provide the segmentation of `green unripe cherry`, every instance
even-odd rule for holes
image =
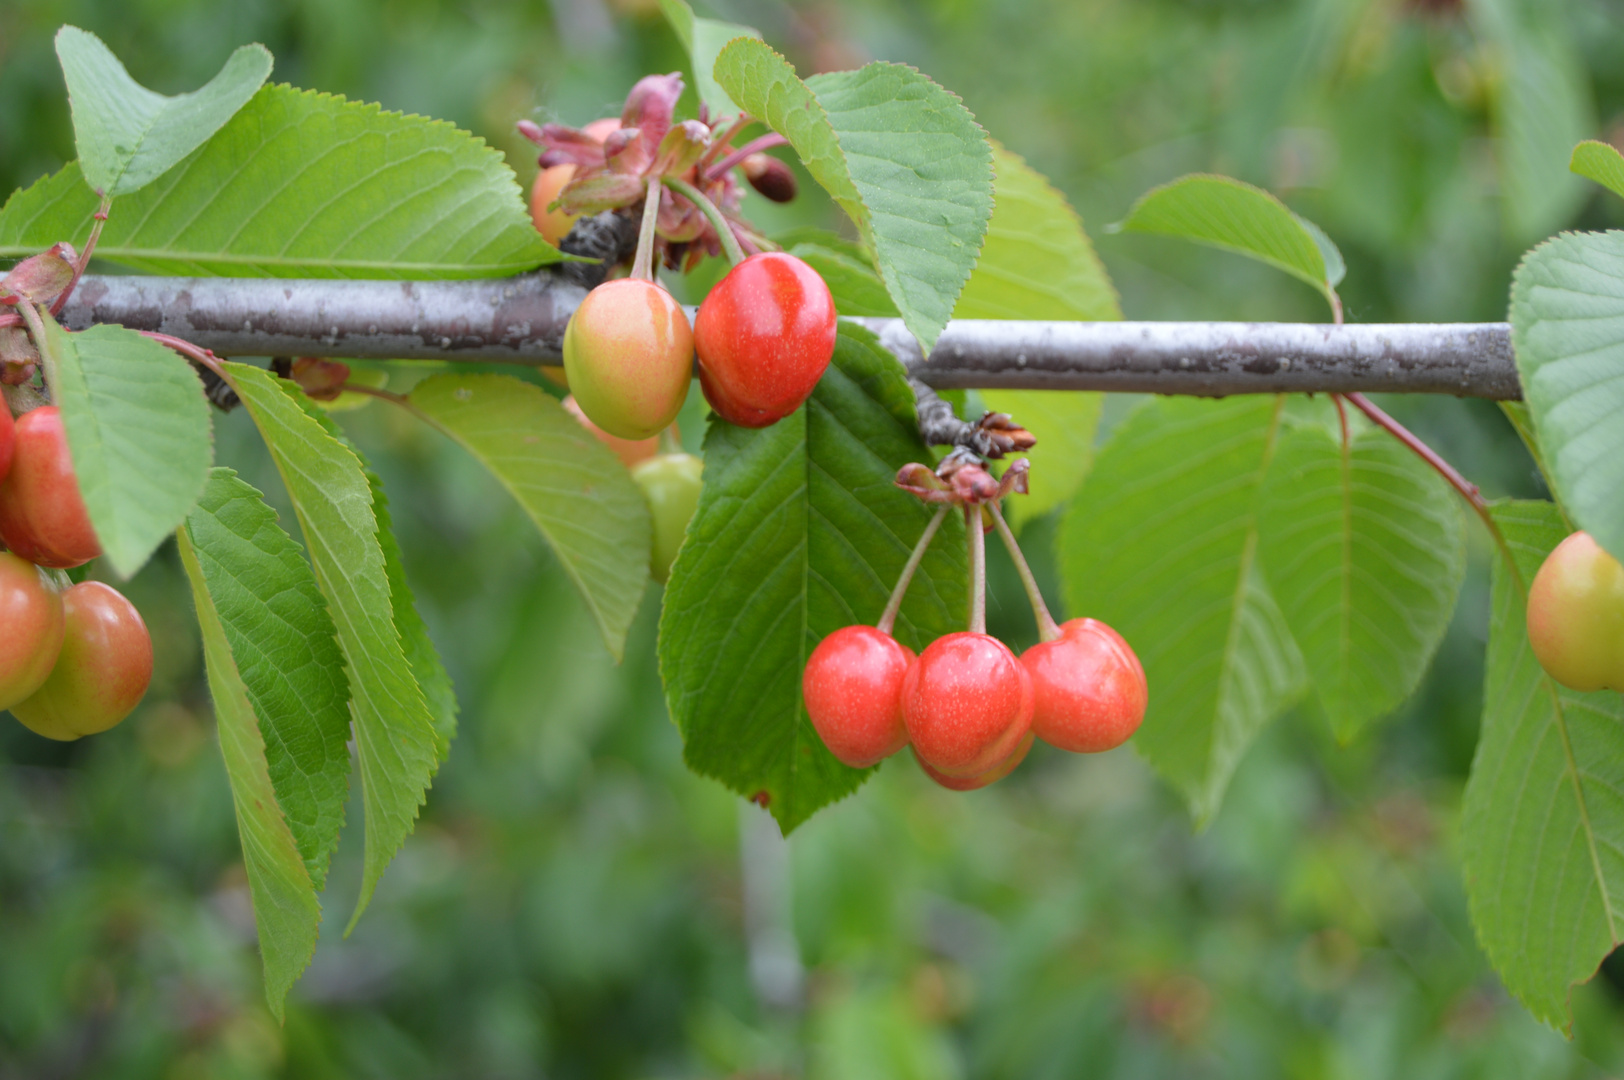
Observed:
[[[562,350],[568,385],[583,413],[604,431],[624,439],[643,439],[657,434],[675,419],[688,394],[693,362],[693,335],[685,312],[667,292],[651,281],[629,278],[606,282],[593,290],[572,315],[565,332]]]
[[[655,580],[663,584],[668,580],[671,568],[697,506],[701,489],[702,460],[690,453],[662,454],[639,464],[632,470],[632,476],[642,489],[649,503],[653,526],[651,573]]]
[[[1542,667],[1558,682],[1579,692],[1606,689],[1624,691],[1624,567],[1586,533],[1577,531],[1552,550],[1529,588],[1527,624],[1529,642]]]

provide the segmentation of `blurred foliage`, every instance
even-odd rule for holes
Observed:
[[[522,514],[472,460],[398,411],[377,404],[339,417],[388,483],[412,585],[459,689],[464,721],[417,829],[352,938],[328,930],[279,1030],[264,1010],[244,875],[183,578],[171,546],[127,588],[153,629],[159,668],[138,714],[110,734],[63,746],[0,723],[0,1077],[1154,1077],[1595,1077],[1624,1071],[1620,997],[1605,978],[1579,991],[1575,1042],[1542,1028],[1505,995],[1473,941],[1451,837],[1476,737],[1487,607],[1485,544],[1474,533],[1473,566],[1449,637],[1417,697],[1346,748],[1306,709],[1273,726],[1243,763],[1216,823],[1201,835],[1128,749],[1085,760],[1040,751],[1010,781],[964,797],[937,790],[905,759],[781,843],[762,813],[684,770],[654,670],[652,589],[621,667],[613,667],[561,571]],[[806,72],[882,57],[914,63],[960,95],[994,135],[1049,176],[1079,206],[1132,318],[1323,319],[1311,289],[1231,255],[1104,231],[1145,188],[1191,170],[1223,171],[1274,190],[1334,237],[1349,260],[1344,295],[1353,321],[1499,319],[1528,224],[1505,212],[1496,95],[1528,77],[1500,29],[1537,14],[1549,54],[1567,58],[1571,105],[1607,138],[1624,106],[1624,21],[1609,0],[850,0],[791,6],[739,0],[702,12],[758,26]],[[67,103],[49,37],[64,20],[96,31],[146,84],[170,93],[201,85],[236,44],[261,40],[278,58],[273,78],[457,121],[506,151],[526,182],[534,160],[511,126],[521,116],[583,122],[611,110],[637,75],[682,66],[676,41],[644,0],[554,0],[550,5],[418,0],[65,0],[50,5],[0,0],[0,190],[28,183],[72,155]],[[1430,397],[1388,403],[1492,494],[1540,494],[1529,460],[1492,406]],[[218,455],[287,509],[263,449],[241,413],[217,420]],[[1013,572],[994,546],[992,628],[1017,646],[1034,636]],[[1540,228],[1620,224],[1620,208],[1581,187]],[[359,879],[359,829],[350,829],[335,865],[326,910],[346,912]],[[815,193],[788,207],[749,207],[768,228],[833,221]],[[1053,597],[1049,521],[1033,521],[1024,536]],[[432,366],[396,366],[397,391]],[[696,408],[683,421],[688,442],[703,428]]]

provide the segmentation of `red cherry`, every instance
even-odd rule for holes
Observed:
[[[811,393],[831,359],[836,339],[837,313],[829,289],[818,274],[801,259],[779,252],[755,254],[733,268],[712,290],[700,306],[693,328],[701,385],[709,404],[725,420],[746,427],[766,427],[797,409]]]
[[[46,567],[65,568],[75,567],[101,554],[101,548],[93,530],[74,473],[59,408],[46,405],[24,414],[15,424],[15,450],[10,473],[0,485],[0,538],[10,550],[27,560]]]
[[[1020,659],[1031,677],[1034,694],[1033,729],[1041,739],[1061,749],[1078,753],[1092,753],[1111,749],[1128,740],[1142,722],[1148,699],[1146,676],[1136,655],[1116,631],[1098,619],[1072,619],[1060,626],[1062,637],[1030,647]]]
[[[5,405],[4,401],[0,399],[0,481],[4,480],[9,473],[14,455],[15,432],[14,421],[9,409]]]
[[[13,715],[30,729],[49,738],[66,741],[107,730],[123,720],[138,704],[149,685],[153,667],[152,643],[144,623],[134,606],[120,593],[101,582],[86,581],[72,587],[62,595],[65,629],[62,647],[50,675],[33,695],[10,706]]]
[[[890,635],[872,626],[853,624],[827,635],[809,657],[803,676],[803,694],[809,718],[829,751],[843,763],[858,768],[873,765],[904,747],[908,738],[901,712],[901,687],[914,654]]]
[[[36,566],[8,552],[0,552],[0,708],[7,708],[35,693],[46,680],[57,660],[64,634],[64,613],[62,597],[46,585]]]
[[[915,750],[915,757],[922,770],[939,785],[950,790],[964,792],[985,787],[1003,778],[1013,771],[1027,755],[1036,737],[1029,730],[1012,753],[1003,761],[994,765],[984,772],[970,777],[952,777],[933,769]]]
[[[1001,641],[983,633],[963,632],[943,636],[930,644],[909,667],[902,688],[902,708],[909,739],[920,758],[935,770],[950,777],[967,778],[983,773],[1010,755],[1029,729],[1033,708],[1033,689],[1027,670]]]

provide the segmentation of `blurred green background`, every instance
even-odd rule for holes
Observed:
[[[1588,1077],[1624,1074],[1624,996],[1604,977],[1577,992],[1574,1041],[1537,1025],[1506,995],[1473,940],[1453,842],[1461,790],[1476,738],[1488,596],[1481,536],[1456,620],[1423,689],[1395,716],[1344,748],[1306,707],[1271,727],[1242,764],[1222,813],[1204,835],[1129,749],[1083,760],[1043,750],[995,788],[961,797],[936,789],[904,758],[782,843],[766,815],[684,770],[654,669],[655,589],[621,666],[612,665],[554,559],[500,488],[439,435],[380,405],[339,417],[387,481],[417,599],[458,685],[463,727],[416,830],[351,939],[331,923],[279,1029],[264,1010],[244,874],[184,581],[170,549],[127,586],[154,631],[159,671],[143,707],[113,733],[62,746],[0,721],[0,1077],[875,1077]],[[1340,242],[1350,267],[1344,293],[1352,321],[1500,319],[1519,252],[1559,228],[1616,225],[1623,209],[1563,173],[1573,138],[1609,135],[1624,108],[1624,13],[1609,0],[857,0],[791,5],[733,0],[700,11],[758,26],[806,73],[882,58],[914,63],[960,95],[994,135],[1050,176],[1080,209],[1133,318],[1324,319],[1313,292],[1261,266],[1168,241],[1106,234],[1142,189],[1191,170],[1220,170],[1275,189]],[[201,85],[236,44],[260,40],[276,54],[276,79],[456,121],[504,150],[526,184],[535,160],[512,126],[521,117],[580,123],[613,111],[636,76],[683,66],[677,44],[648,0],[434,3],[429,0],[64,0],[48,4],[0,0],[0,192],[30,182],[71,156],[71,127],[50,37],[62,21],[94,30],[145,84],[171,94]],[[1541,493],[1529,460],[1492,406],[1442,399],[1387,401],[1492,495]],[[279,485],[245,415],[217,416],[217,454],[281,504]],[[1019,646],[1034,636],[1013,572],[994,563],[993,630]],[[360,876],[356,806],[324,905],[342,919]],[[747,207],[769,228],[835,219],[813,192],[787,210]],[[1054,523],[1037,521],[1025,538],[1045,577]],[[427,368],[399,365],[397,390]]]

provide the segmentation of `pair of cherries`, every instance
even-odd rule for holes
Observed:
[[[605,431],[624,440],[654,437],[674,420],[685,401],[697,353],[700,384],[709,404],[722,419],[744,427],[763,428],[790,414],[806,400],[831,360],[836,337],[836,311],[828,286],[804,260],[779,252],[753,254],[734,267],[711,291],[701,305],[691,329],[682,307],[657,283],[639,277],[614,280],[594,288],[571,318],[563,342],[564,366],[571,391],[584,414]]]
[[[1128,644],[1104,622],[1081,617],[1059,625],[1058,636],[1033,646],[1017,658],[999,639],[968,630],[938,638],[917,655],[876,626],[847,626],[825,637],[809,658],[803,677],[803,694],[810,720],[832,754],[847,765],[866,768],[910,744],[923,770],[942,786],[962,792],[983,787],[1009,774],[1024,758],[1036,737],[1070,752],[1091,753],[1115,748],[1131,736],[1143,718],[1149,692],[1142,667]]]

